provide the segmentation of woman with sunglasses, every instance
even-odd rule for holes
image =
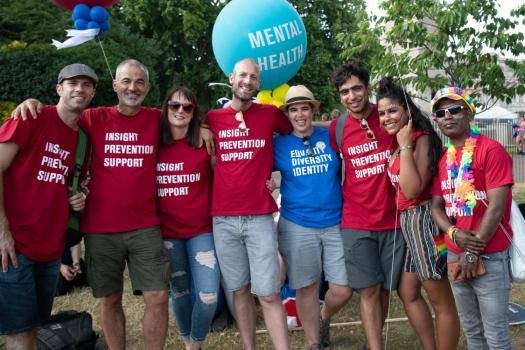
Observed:
[[[388,172],[392,185],[397,189],[397,206],[400,213],[400,224],[407,246],[404,268],[398,292],[410,322],[419,337],[423,349],[456,349],[459,337],[459,321],[450,285],[446,273],[446,252],[442,236],[431,218],[430,210],[431,188],[432,179],[437,173],[439,160],[442,153],[442,142],[429,121],[402,88],[389,77],[385,77],[380,81],[377,96],[377,101],[381,127],[397,138],[398,145],[389,161]],[[421,294],[421,286],[425,289],[436,317],[437,347],[431,313],[428,306]]]
[[[211,199],[211,158],[199,137],[200,127],[198,103],[194,94],[185,87],[175,87],[169,91],[163,103],[160,122],[160,143],[157,167],[157,188],[158,210],[162,234],[170,260],[171,276],[170,282],[173,299],[173,308],[180,335],[187,350],[200,349],[209,329],[216,310],[219,291],[220,272],[216,257],[212,231],[212,220],[210,215]],[[192,282],[195,289],[195,299],[193,306],[190,291]]]

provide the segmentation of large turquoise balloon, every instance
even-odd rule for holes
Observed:
[[[215,22],[212,35],[212,44],[215,57],[222,71],[227,75],[231,73],[236,62],[244,58],[253,58],[259,65],[261,69],[261,90],[270,90],[288,81],[296,74],[303,62],[306,54],[307,46],[306,30],[302,21],[296,10],[286,0],[233,0],[223,8]]]

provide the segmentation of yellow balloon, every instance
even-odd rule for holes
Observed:
[[[285,96],[290,86],[286,83],[279,86],[273,90],[272,95],[273,99],[281,101],[284,101]]]
[[[257,95],[257,100],[262,104],[270,104],[272,100],[271,91],[269,90],[261,90]]]
[[[280,107],[282,104],[283,106],[283,103],[285,102],[274,99],[272,99],[270,103],[271,104],[275,105],[276,107]]]

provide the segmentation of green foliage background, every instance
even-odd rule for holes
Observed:
[[[165,91],[175,84],[188,86],[195,91],[204,110],[215,107],[217,98],[231,95],[227,88],[208,88],[208,82],[229,82],[216,63],[212,52],[211,35],[215,18],[225,5],[224,1],[178,0],[122,0],[110,10],[111,29],[103,36],[102,43],[112,70],[123,59],[130,57],[139,59],[150,68],[152,89],[144,104],[158,107]],[[72,27],[70,12],[53,5],[50,0],[0,1],[0,67],[0,100],[18,102],[30,97],[35,97],[46,103],[56,103],[57,97],[54,88],[58,71],[66,64],[81,62],[92,66],[101,78],[92,105],[110,105],[117,102],[111,86],[111,78],[98,42],[92,41],[73,48],[57,50],[49,44],[52,38],[62,41],[65,37],[64,29]],[[302,15],[308,34],[308,53],[302,68],[289,84],[306,84],[322,102],[323,110],[328,111],[338,103],[337,95],[329,82],[330,73],[339,60],[339,46],[334,33],[347,33],[355,29],[356,22],[353,16],[346,16],[357,8],[364,8],[363,1],[296,0],[291,2]]]
[[[503,60],[516,74],[511,82],[503,74],[498,59],[505,50],[516,57],[525,53],[522,33],[510,33],[519,21],[524,21],[525,5],[516,6],[511,20],[497,15],[497,0],[456,0],[450,1],[438,0],[394,0],[381,2],[386,16],[377,18],[367,13],[363,0],[289,0],[301,15],[307,29],[308,49],[304,63],[298,73],[288,84],[306,84],[321,102],[321,112],[328,111],[338,105],[338,97],[329,80],[333,68],[344,60],[359,59],[368,65],[374,78],[389,75],[399,77],[427,100],[432,91],[445,84],[456,84],[473,89],[475,94],[482,92],[490,97],[489,104],[499,100],[508,101],[515,96],[525,93],[525,62],[509,59]],[[139,59],[149,67],[152,88],[144,104],[151,106],[159,106],[165,92],[174,84],[185,85],[195,91],[203,110],[216,107],[216,99],[230,95],[230,91],[222,87],[209,88],[207,83],[228,81],[217,65],[212,52],[211,35],[215,18],[228,1],[221,0],[122,0],[110,9],[111,29],[103,36],[102,43],[112,72],[120,61],[130,57]],[[105,62],[99,43],[92,41],[73,48],[57,50],[50,45],[51,39],[65,40],[65,28],[72,28],[69,12],[54,5],[51,0],[35,0],[13,1],[1,0],[0,8],[0,101],[18,102],[29,97],[35,97],[46,103],[56,103],[57,97],[54,87],[57,73],[64,65],[76,62],[83,62],[93,67],[101,78],[92,105],[110,105],[116,103],[116,97],[112,89],[110,72]],[[472,18],[486,25],[475,28],[468,23]],[[423,24],[431,20],[436,32]],[[6,110],[10,104],[4,104],[1,111]],[[492,52],[485,52],[485,48],[492,48]]]

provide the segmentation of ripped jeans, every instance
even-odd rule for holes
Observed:
[[[185,341],[193,340],[199,342],[204,341],[209,329],[216,310],[220,286],[220,272],[215,253],[213,235],[211,232],[184,239],[163,240],[170,260],[170,284],[173,297],[172,301],[174,313],[181,338]],[[192,304],[190,283],[193,283],[195,294],[195,300]]]

